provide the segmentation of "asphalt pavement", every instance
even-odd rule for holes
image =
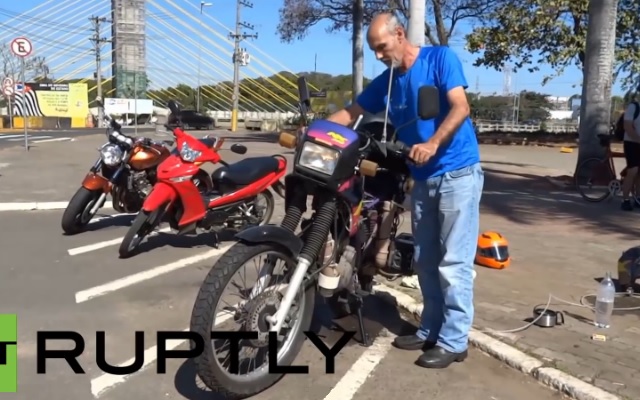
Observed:
[[[48,400],[126,399],[155,400],[159,398],[199,400],[216,399],[195,376],[192,363],[185,360],[169,360],[167,374],[157,375],[155,357],[155,332],[162,330],[182,330],[187,328],[198,289],[215,261],[232,244],[227,240],[217,250],[213,245],[213,238],[207,234],[179,237],[170,232],[160,232],[141,244],[142,253],[124,260],[118,258],[117,249],[132,220],[133,215],[118,215],[109,210],[100,211],[87,232],[73,236],[63,236],[60,226],[62,210],[54,211],[0,212],[0,272],[0,313],[18,314],[18,350],[19,394],[3,394],[2,399],[41,399],[45,393]],[[425,370],[413,364],[419,353],[396,350],[389,345],[394,335],[413,331],[394,308],[377,298],[369,297],[365,306],[365,325],[375,345],[367,349],[358,344],[359,335],[345,347],[336,360],[336,374],[324,374],[324,358],[309,342],[305,344],[295,363],[310,365],[310,375],[290,375],[254,399],[291,399],[360,400],[402,396],[404,400],[440,399],[535,400],[560,399],[559,395],[472,348],[468,360],[441,371]],[[26,154],[20,149],[0,150],[0,201],[68,201],[97,155],[96,150],[103,140],[94,135],[78,138],[74,142],[42,145]],[[48,360],[46,374],[36,374],[36,332],[41,330],[70,330],[80,332],[86,341],[84,352],[78,359],[86,374],[75,375],[63,360]],[[145,331],[145,367],[139,372],[124,376],[104,374],[96,365],[96,331],[106,331],[106,360],[111,364],[130,364],[134,354],[134,335],[136,331]],[[246,144],[252,156],[287,152],[273,144],[274,138],[263,134],[229,134],[228,139]],[[324,341],[332,345],[340,335],[333,325],[327,307],[319,299],[314,324]],[[349,317],[336,322],[341,329],[357,330],[356,319]],[[282,200],[276,195],[275,223],[282,217]],[[230,162],[242,158],[228,151],[225,144],[222,156]],[[71,343],[50,343],[51,348],[68,349]],[[174,342],[178,349],[186,345]]]
[[[19,320],[18,350],[19,394],[3,395],[3,399],[40,399],[45,392],[47,400],[125,399],[154,400],[159,398],[201,400],[214,398],[195,376],[192,362],[185,360],[169,360],[167,374],[157,375],[155,360],[155,332],[159,330],[182,330],[188,327],[191,311],[199,286],[219,255],[227,249],[231,242],[223,243],[219,249],[212,248],[212,237],[204,233],[197,237],[178,237],[171,233],[160,233],[143,243],[143,253],[124,261],[117,257],[117,247],[132,220],[131,216],[112,214],[99,217],[88,232],[73,236],[64,236],[59,227],[62,211],[40,211],[36,212],[5,212],[0,215],[0,223],[4,228],[0,234],[3,278],[0,282],[0,313],[17,313]],[[369,399],[402,396],[405,400],[440,399],[509,399],[536,400],[559,399],[559,395],[474,349],[466,361],[440,371],[425,370],[413,364],[419,353],[403,351],[390,347],[394,335],[410,332],[412,327],[402,319],[395,308],[374,297],[369,297],[365,306],[365,324],[374,344],[369,348],[360,347],[358,334],[336,358],[336,374],[325,374],[323,356],[307,341],[295,364],[310,365],[310,375],[290,375],[254,399]],[[47,374],[36,375],[36,334],[37,330],[72,330],[81,333],[86,341],[84,353],[78,359],[87,374],[75,375],[63,360],[47,361]],[[128,376],[106,375],[96,365],[95,331],[106,331],[107,362],[127,365],[134,356],[134,331],[145,331],[145,369]],[[313,323],[325,342],[332,344],[341,336],[340,329],[357,331],[356,319],[349,317],[336,321],[338,329],[332,324],[330,314],[321,299]],[[68,349],[71,343],[50,343],[51,348]],[[179,349],[186,345],[177,343]]]
[[[74,138],[93,135],[104,135],[105,128],[79,128],[75,129],[27,129],[27,138],[30,146],[38,146],[45,143],[60,142],[69,141]],[[25,143],[25,135],[22,129],[11,130],[5,129],[0,131],[0,149],[4,148],[19,147],[24,147]],[[155,127],[145,126],[139,126],[137,130],[138,134],[145,134],[155,131]],[[127,134],[132,134],[136,131],[134,127],[126,127],[122,130]]]

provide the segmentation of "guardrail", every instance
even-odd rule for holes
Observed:
[[[500,132],[531,133],[541,131],[548,133],[552,133],[569,134],[578,132],[578,124],[553,124],[549,123],[541,124],[525,124],[497,123],[476,123],[475,125],[477,133],[492,132]]]

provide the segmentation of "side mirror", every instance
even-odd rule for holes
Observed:
[[[306,106],[308,109],[310,106],[310,96],[308,87],[305,76],[300,76],[302,77],[299,77],[297,82],[299,97],[300,102]]]
[[[172,114],[179,114],[180,110],[178,105],[176,101],[174,100],[170,100],[167,104],[168,107]]]
[[[437,117],[440,113],[440,100],[438,88],[434,86],[423,86],[419,88],[418,99],[418,112],[420,119],[426,120],[431,119]]]
[[[243,145],[239,144],[233,144],[230,148],[231,151],[237,154],[245,154],[247,151],[247,147]]]

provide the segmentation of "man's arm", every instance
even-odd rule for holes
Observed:
[[[434,145],[439,146],[444,142],[448,141],[457,130],[463,122],[470,114],[470,108],[465,91],[468,86],[467,82],[464,76],[462,65],[456,54],[450,48],[444,48],[439,60],[438,70],[440,78],[439,87],[440,90],[446,92],[450,107],[450,111],[433,136],[430,140]]]
[[[355,122],[359,115],[364,114],[365,111],[374,114],[383,111],[385,108],[384,96],[386,95],[385,88],[385,75],[388,80],[388,73],[382,73],[367,85],[356,99],[356,101],[349,106],[334,113],[326,119],[336,123],[347,126]]]
[[[347,107],[336,112],[327,117],[327,120],[346,126],[351,125],[356,120],[359,115],[364,113],[363,108],[357,103],[353,103]]]
[[[634,117],[635,109],[638,105],[632,103],[627,106],[624,115],[624,127],[625,131],[629,136],[637,141],[640,141],[640,132],[636,132],[634,124]]]

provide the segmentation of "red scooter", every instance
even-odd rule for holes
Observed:
[[[176,139],[177,146],[170,156],[157,167],[157,182],[145,200],[141,209],[120,245],[119,252],[121,259],[134,255],[141,241],[155,229],[161,222],[166,221],[179,235],[193,233],[197,233],[198,229],[214,232],[217,246],[217,234],[220,230],[268,224],[273,214],[275,201],[269,187],[273,188],[280,196],[284,197],[284,185],[279,180],[286,172],[287,162],[284,156],[280,155],[246,158],[236,163],[229,164],[222,160],[217,152],[224,139],[209,137],[198,139],[184,132],[181,127],[180,110],[176,102],[170,101],[167,106],[176,117],[177,125],[172,131]],[[213,190],[209,192],[201,191],[192,178],[200,169],[201,165],[208,162],[223,164],[212,175]],[[246,146],[235,144],[229,149],[238,154],[245,154],[247,150]],[[263,211],[257,207],[258,199],[262,197],[266,200],[266,207]]]

